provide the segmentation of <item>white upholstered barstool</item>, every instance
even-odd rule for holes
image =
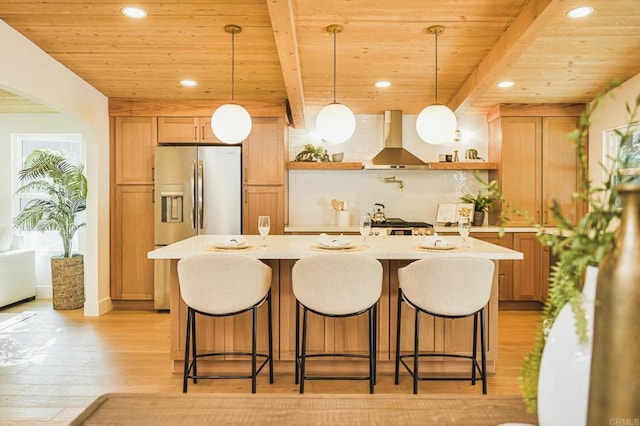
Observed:
[[[187,306],[186,336],[183,384],[183,393],[187,393],[188,379],[192,379],[194,384],[200,379],[252,379],[252,393],[256,392],[256,377],[268,362],[269,366],[269,381],[273,384],[272,327],[271,284],[272,269],[257,259],[234,254],[202,254],[181,259],[178,263],[178,275],[181,295]],[[252,311],[252,352],[219,352],[197,353],[196,334],[196,314],[213,317],[224,317]],[[251,375],[197,375],[197,360],[206,357],[223,356],[226,355],[251,356]],[[268,354],[257,353],[257,309],[266,299],[268,314]],[[257,366],[257,357],[265,359],[261,365]]]
[[[416,261],[398,270],[399,285],[395,369],[395,384],[399,384],[399,370],[401,362],[413,379],[413,393],[418,394],[418,380],[470,380],[473,386],[476,381],[476,372],[480,373],[483,394],[487,394],[486,367],[485,319],[484,309],[489,300],[493,283],[494,263],[488,259],[473,257],[433,257]],[[419,316],[420,312],[438,317],[455,319],[473,316],[473,338],[471,355],[424,352],[419,353]],[[419,375],[419,358],[428,356],[466,358],[471,360],[471,377],[428,377]],[[402,305],[404,301],[415,310],[413,354],[400,355],[400,346]],[[481,367],[476,360],[478,323],[480,331]],[[413,369],[405,362],[405,358],[413,358]]]
[[[377,259],[355,253],[317,254],[297,260],[292,270],[292,289],[296,299],[296,326],[295,383],[300,383],[300,393],[304,393],[305,380],[369,380],[369,392],[374,393],[376,363],[377,305],[382,289],[382,265]],[[369,346],[367,355],[350,353],[337,353],[307,354],[307,327],[308,312],[327,317],[348,317],[368,313],[369,317]],[[306,372],[306,359],[313,357],[340,357],[369,358],[369,375],[364,377],[346,376],[309,376]],[[300,312],[301,308],[303,319],[300,327]],[[303,336],[300,343],[300,332]]]

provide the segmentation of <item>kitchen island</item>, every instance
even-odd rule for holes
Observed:
[[[487,310],[487,365],[489,373],[494,371],[497,354],[498,318],[498,260],[519,260],[523,258],[522,253],[472,238],[468,239],[468,248],[460,248],[460,237],[452,236],[446,237],[456,249],[432,251],[419,248],[424,237],[401,236],[369,238],[367,247],[362,247],[362,237],[349,236],[355,247],[349,251],[377,258],[383,265],[383,288],[378,311],[378,370],[383,373],[392,371],[395,351],[398,286],[397,270],[415,260],[435,256],[459,257],[474,256],[493,260],[496,265],[492,293]],[[267,248],[260,248],[260,236],[248,234],[249,249],[224,251],[260,259],[272,268],[272,291],[275,371],[292,373],[294,368],[295,338],[295,298],[291,289],[291,268],[297,259],[327,251],[317,248],[317,236],[305,235],[276,235],[267,237]],[[176,265],[179,259],[195,254],[206,253],[215,254],[224,252],[210,249],[215,243],[227,240],[230,236],[200,235],[148,252],[149,259],[169,259],[171,280],[170,299],[171,312],[170,353],[174,372],[181,372],[184,353],[186,306],[180,296]],[[355,317],[338,319],[322,318],[311,315],[310,320],[309,349],[315,352],[365,352],[367,347],[366,327],[366,318]],[[249,313],[237,316],[217,319],[205,318],[199,319],[199,333],[198,346],[204,350],[225,351],[248,351],[250,346],[251,323]],[[421,350],[468,354],[471,349],[472,318],[455,322],[440,318],[425,317],[421,324]],[[413,329],[412,314],[408,308],[403,315],[402,351],[411,351]],[[434,367],[442,371],[468,371],[467,362],[430,360]],[[260,308],[259,350],[266,350],[266,309]],[[223,368],[236,368],[235,362],[227,362]],[[318,361],[318,371],[325,367]]]

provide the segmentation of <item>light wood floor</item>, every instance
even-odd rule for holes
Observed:
[[[50,299],[22,304],[0,313],[34,311],[35,315],[0,331],[0,425],[17,424],[67,424],[98,396],[110,392],[181,393],[181,376],[170,372],[169,351],[169,315],[165,313],[134,311],[114,311],[98,318],[85,318],[81,310],[69,311],[56,311],[52,309]],[[529,311],[499,311],[499,356],[496,374],[488,377],[489,394],[521,395],[518,378],[522,359],[531,347],[535,330],[540,319],[540,313]],[[366,393],[368,389],[366,382],[348,381],[316,381],[305,384],[307,393]],[[420,393],[457,394],[481,394],[481,385],[472,386],[467,382],[421,382]],[[250,392],[250,382],[246,380],[204,381],[189,387],[189,392]],[[276,368],[275,384],[269,386],[266,373],[258,381],[258,393],[298,393],[292,374],[279,374]],[[375,393],[412,394],[410,377],[404,373],[398,386],[394,385],[392,375],[380,373]]]

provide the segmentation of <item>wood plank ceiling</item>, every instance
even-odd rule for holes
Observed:
[[[640,72],[640,1],[618,0],[354,0],[206,0],[171,1],[140,0],[134,3],[149,12],[147,18],[133,21],[119,13],[125,3],[113,0],[76,1],[4,0],[0,3],[0,18],[110,98],[140,101],[207,101],[214,105],[231,100],[231,37],[222,28],[231,22],[244,28],[235,38],[235,100],[250,110],[261,105],[290,105],[294,126],[303,128],[306,117],[333,100],[333,35],[324,30],[328,24],[342,24],[345,30],[337,36],[336,98],[357,113],[380,113],[389,108],[415,114],[435,100],[435,39],[425,28],[441,23],[446,30],[438,39],[438,101],[447,104],[458,113],[486,111],[497,103],[581,103],[590,101],[614,79],[624,81]],[[581,20],[571,20],[564,15],[572,6],[590,4],[596,12]],[[516,82],[512,89],[497,89],[496,82],[506,79]],[[199,82],[195,88],[180,87],[179,81],[188,78]],[[380,79],[393,83],[389,89],[377,89],[373,84]]]

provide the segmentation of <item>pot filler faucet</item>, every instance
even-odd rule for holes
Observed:
[[[397,183],[400,190],[401,189],[402,190],[404,186],[403,180],[397,179],[395,175],[393,176],[384,178],[384,183]]]

